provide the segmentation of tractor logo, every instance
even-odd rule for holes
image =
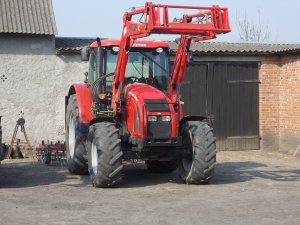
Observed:
[[[135,43],[134,42],[133,47],[147,47],[147,44],[141,43]]]

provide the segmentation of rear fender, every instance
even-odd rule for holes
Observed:
[[[92,102],[90,88],[85,84],[74,84],[70,87],[69,91],[68,96],[66,100],[66,106],[70,95],[75,94],[76,94],[77,98],[79,121],[80,123],[85,124],[89,124],[90,122],[94,117],[92,113]]]

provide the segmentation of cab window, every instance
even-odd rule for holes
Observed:
[[[89,70],[89,74],[88,79],[90,84],[92,84],[97,78],[96,63],[96,58],[95,53],[96,52],[92,51],[90,56],[89,65],[90,63]]]
[[[170,73],[169,68],[169,55],[167,50],[165,49],[157,53],[154,49],[134,49],[128,54],[128,58],[125,75],[125,81],[134,82],[146,83],[159,89],[167,93]],[[111,50],[107,50],[106,74],[107,74],[115,70],[118,53]],[[107,79],[108,85],[107,83],[107,87],[111,87],[111,80]]]

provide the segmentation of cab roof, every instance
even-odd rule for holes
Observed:
[[[131,44],[133,44],[132,48],[156,48],[160,47],[165,48],[170,48],[170,46],[168,42],[158,41],[157,40],[151,41],[138,40],[134,41],[131,41]],[[120,40],[102,40],[101,42],[101,46],[104,47],[115,46],[119,46],[120,44]],[[95,48],[99,47],[96,41],[90,45],[90,47]]]

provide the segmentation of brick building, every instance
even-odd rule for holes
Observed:
[[[255,98],[252,107],[258,107],[258,120],[254,119],[252,123],[258,123],[258,134],[260,141],[260,149],[267,149],[282,150],[291,151],[295,151],[300,144],[300,52],[299,45],[271,44],[245,44],[213,43],[211,44],[205,43],[194,46],[193,50],[199,56],[196,60],[201,61],[226,62],[230,64],[234,62],[241,65],[239,69],[244,68],[245,70],[232,71],[246,75],[249,71],[247,73],[247,63],[253,63],[257,65],[257,71],[252,69],[249,73],[254,73],[254,78],[253,83],[247,85],[257,85],[258,97],[257,104]],[[236,94],[240,95],[248,89],[241,88]],[[227,82],[227,88],[230,92],[230,83]],[[239,113],[247,113],[240,109]],[[236,110],[239,107],[231,107]],[[243,124],[246,121],[238,121]],[[249,94],[255,94],[250,91]]]
[[[296,150],[297,146],[300,145],[300,54],[292,51],[290,54],[282,54],[277,56],[263,57],[259,75],[262,82],[260,86],[260,93],[259,91],[260,99],[260,120],[261,134],[263,138],[264,148],[286,150],[291,151]]]

